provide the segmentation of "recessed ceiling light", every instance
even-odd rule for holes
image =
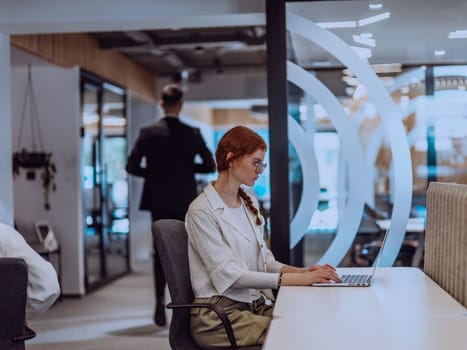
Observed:
[[[441,49],[439,50],[434,50],[434,55],[437,56],[444,56],[446,53],[446,51]]]
[[[371,38],[367,38],[357,35],[353,35],[353,40],[357,43],[358,43],[369,46],[374,47],[376,46],[376,44],[375,40]]]
[[[228,49],[233,50],[237,50],[241,49],[245,47],[245,44],[241,42],[238,41],[230,43],[227,45]]]
[[[316,24],[323,28],[353,28],[357,27],[357,22],[355,21],[338,21],[334,22],[319,22]]]
[[[368,5],[370,10],[380,10],[383,6],[383,4],[381,3],[371,3]]]
[[[449,33],[448,38],[450,39],[467,38],[467,30],[457,30],[453,32],[451,32]]]
[[[391,13],[389,12],[385,12],[378,15],[365,18],[362,19],[358,21],[358,26],[360,27],[377,22],[390,18]]]
[[[313,60],[310,65],[313,67],[328,67],[332,65],[332,63],[330,61],[326,60]]]
[[[180,74],[181,78],[185,80],[189,78],[189,74],[188,70],[184,69],[180,72]]]

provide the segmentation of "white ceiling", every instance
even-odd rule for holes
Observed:
[[[287,3],[287,10],[301,15],[316,22],[349,21],[355,21],[390,11],[390,18],[361,27],[349,28],[329,29],[350,45],[361,47],[371,48],[373,56],[369,60],[370,64],[393,63],[401,63],[405,65],[459,63],[467,63],[467,39],[448,39],[449,33],[458,30],[467,30],[467,2],[460,0],[385,0],[381,1],[320,1],[292,3]],[[317,47],[312,45],[303,38],[293,35],[291,39],[298,64],[308,67],[342,66],[331,55]],[[352,35],[371,32],[376,43],[374,48],[353,42]],[[369,9],[369,3],[380,3],[384,6],[378,11]],[[434,55],[434,50],[446,50],[445,56],[439,57]]]
[[[39,0],[24,2],[5,0],[0,0],[0,32],[16,34],[24,33],[81,32],[119,30],[191,28],[239,25],[264,25],[264,0],[162,0],[150,2],[142,0],[82,0],[78,2],[71,0]],[[286,4],[288,10],[305,16],[317,22],[342,21],[355,21],[387,11],[391,12],[391,17],[381,22],[370,24],[362,28],[333,29],[331,30],[349,44],[364,47],[353,42],[352,35],[364,32],[371,32],[376,43],[370,63],[388,63],[399,62],[403,64],[454,63],[465,63],[467,59],[467,39],[448,39],[449,32],[457,30],[467,29],[467,2],[462,0],[384,0],[380,1],[318,1],[290,2]],[[302,39],[292,36],[292,42],[299,63],[305,66],[341,65],[329,55],[316,47],[312,47]],[[382,9],[375,11],[369,10],[368,3],[383,3]],[[444,49],[447,54],[442,57],[435,57],[432,51],[436,49]]]
[[[265,24],[264,8],[265,0],[160,0],[156,1],[138,0],[38,0],[25,2],[6,0],[0,0],[0,33],[13,34],[62,32],[129,31],[157,29],[207,28],[241,26],[260,26]],[[371,32],[377,47],[371,48],[373,56],[369,60],[370,64],[393,63],[400,63],[405,66],[425,64],[467,64],[467,39],[448,39],[449,33],[458,30],[467,30],[467,0],[382,0],[382,9],[375,11],[370,10],[368,5],[377,1],[308,1],[287,3],[287,10],[304,16],[316,22],[347,21],[356,21],[385,12],[391,12],[390,18],[379,22],[356,28],[329,29],[351,46],[366,47],[353,41],[352,35]],[[339,68],[343,65],[328,53],[297,35],[291,35],[291,44],[298,63],[307,68],[321,69],[317,76],[338,95],[343,95],[343,84],[338,84],[342,74]],[[242,47],[237,47],[237,62],[243,62],[246,56],[240,56]],[[445,56],[439,57],[434,55],[433,50],[446,50]],[[231,51],[235,48],[228,42],[223,44]],[[246,74],[251,74],[252,68],[245,64]],[[256,66],[252,72],[261,73],[261,67]],[[247,95],[250,90],[243,88],[249,84],[240,84]],[[164,45],[163,49],[171,50],[170,45]],[[225,90],[232,90],[216,88],[219,94]],[[205,92],[206,88],[200,88],[200,92]]]

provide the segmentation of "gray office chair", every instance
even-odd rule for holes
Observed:
[[[27,292],[28,274],[27,266],[24,260],[16,258],[0,258],[0,349],[5,350],[25,350],[24,341],[35,337],[35,332],[25,325],[25,316]]]
[[[183,221],[168,219],[155,221],[152,225],[152,232],[154,239],[161,261],[166,278],[172,302],[166,308],[173,309],[173,313],[170,325],[169,340],[172,349],[195,350],[204,350],[195,343],[192,337],[190,329],[190,308],[209,308],[217,314],[222,322],[231,345],[229,348],[209,348],[212,349],[226,349],[259,350],[262,346],[248,347],[238,347],[234,335],[231,325],[226,313],[222,308],[215,304],[203,303],[205,304],[193,303],[194,297],[190,278],[188,256],[188,250],[187,235]]]

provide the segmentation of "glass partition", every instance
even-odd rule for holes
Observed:
[[[82,124],[81,161],[83,208],[85,269],[85,285],[88,292],[129,271],[128,241],[129,237],[128,204],[128,184],[125,169],[127,153],[127,143],[126,130],[127,126],[126,111],[126,99],[125,90],[86,72],[82,72],[81,83]]]

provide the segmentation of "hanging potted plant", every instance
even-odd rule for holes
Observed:
[[[20,168],[26,169],[26,178],[33,181],[36,177],[35,170],[42,170],[40,177],[42,181],[42,185],[44,196],[44,206],[46,210],[50,209],[49,195],[51,191],[56,191],[56,186],[55,179],[56,167],[52,159],[52,152],[44,152],[40,130],[36,101],[32,84],[31,71],[31,67],[29,64],[28,69],[28,78],[26,88],[25,97],[22,110],[22,116],[17,146],[17,151],[13,152],[12,162],[14,175],[20,175]],[[30,113],[31,139],[32,144],[30,149],[21,146],[21,142],[23,134],[24,123],[27,115],[27,110],[28,104]]]
[[[19,167],[30,169],[35,169],[40,168],[44,166],[46,162],[47,154],[44,152],[40,152],[28,151],[24,148],[19,152],[13,152],[13,167],[16,168],[15,174],[19,174]]]

